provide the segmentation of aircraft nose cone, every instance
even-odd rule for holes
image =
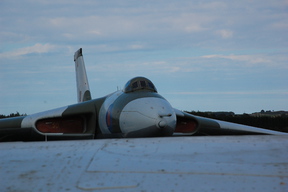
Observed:
[[[176,125],[175,126],[176,121],[174,121],[174,115],[173,117],[172,113],[160,113],[162,112],[158,113],[159,117],[158,127],[161,129],[162,135],[168,136],[173,134],[173,133],[175,129]]]
[[[134,100],[127,104],[123,109],[120,115],[119,122],[122,133],[128,137],[140,137],[161,136],[168,136],[172,135],[175,129],[176,125],[176,116],[174,111],[170,104],[164,99],[160,98],[148,97],[150,98],[142,98]]]
[[[164,120],[160,120],[158,124],[158,125],[160,128],[164,128],[167,124],[168,123]]]

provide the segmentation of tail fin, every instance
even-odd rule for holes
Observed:
[[[78,103],[86,101],[91,100],[91,95],[88,82],[85,66],[83,57],[82,52],[82,48],[79,49],[79,50],[75,52],[74,57],[75,66],[76,74],[77,91],[78,97],[77,95]]]

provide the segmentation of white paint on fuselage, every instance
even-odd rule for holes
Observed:
[[[149,127],[161,130],[160,129],[164,128],[171,129],[175,130],[176,124],[176,116],[174,111],[170,104],[164,99],[156,97],[147,97],[145,98],[140,98],[132,101],[127,104],[123,109],[120,115],[119,120],[120,128],[123,133],[127,133],[147,128]],[[159,127],[160,121],[162,125],[165,125],[165,127]]]

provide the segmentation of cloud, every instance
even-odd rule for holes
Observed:
[[[206,56],[202,56],[202,58],[206,58],[211,59],[215,58],[226,59],[237,61],[241,61],[250,63],[254,64],[261,63],[270,63],[271,61],[271,60],[262,55],[204,55]]]
[[[279,90],[269,90],[267,91],[227,91],[209,92],[171,92],[166,94],[169,94],[186,95],[288,95],[288,93],[287,91]]]
[[[233,31],[229,30],[221,29],[223,30],[218,30],[217,29],[216,34],[220,35],[223,39],[227,39],[233,37]]]
[[[17,49],[13,51],[6,52],[0,53],[0,58],[13,57],[17,57],[29,54],[38,53],[38,54],[42,53],[46,53],[49,52],[55,48],[55,46],[48,43],[46,44],[42,44],[38,43],[32,46],[25,47]]]
[[[282,20],[284,21],[279,21],[275,23],[272,24],[272,28],[273,26],[274,28],[286,31],[288,30],[288,25],[287,20]]]
[[[1,23],[3,33],[4,33],[2,45],[7,41],[8,34],[19,34],[17,41],[32,40],[35,42],[48,42],[52,44],[70,44],[74,42],[81,42],[81,44],[94,44],[105,41],[111,44],[125,45],[126,43],[130,44],[134,41],[146,42],[149,47],[157,48],[165,46],[189,47],[193,47],[201,45],[208,45],[212,47],[221,43],[224,48],[223,39],[242,38],[245,40],[236,42],[238,47],[244,47],[252,42],[266,43],[272,42],[274,38],[266,38],[272,36],[263,26],[271,26],[275,21],[275,27],[280,28],[285,27],[286,18],[282,16],[275,17],[272,11],[265,14],[261,12],[265,7],[269,7],[272,3],[262,3],[258,6],[254,6],[252,11],[248,9],[250,6],[258,3],[250,1],[236,4],[229,1],[221,1],[211,2],[199,1],[195,2],[185,1],[181,1],[176,3],[172,1],[158,2],[157,3],[150,1],[138,3],[111,1],[107,2],[89,1],[79,3],[78,1],[43,1],[29,1],[25,3],[22,2],[14,8],[13,16],[8,16],[10,13],[3,8],[3,19]],[[32,4],[35,11],[31,12],[27,11]],[[12,3],[8,3],[7,7],[13,7]],[[16,16],[21,13],[21,17]],[[45,6],[43,10],[43,2]]]

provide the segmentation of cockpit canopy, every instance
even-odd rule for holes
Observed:
[[[142,90],[142,91],[146,91],[155,92],[157,93],[157,90],[152,82],[148,79],[144,77],[135,77],[128,81],[125,86],[123,91],[126,93]]]

